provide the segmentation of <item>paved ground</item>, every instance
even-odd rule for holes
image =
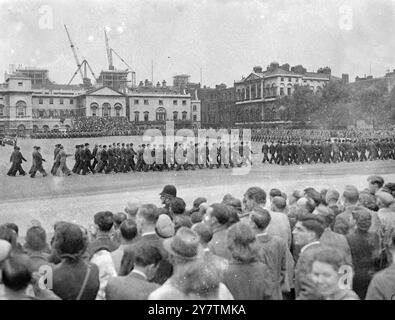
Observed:
[[[236,170],[222,169],[170,172],[158,172],[60,177],[35,178],[25,177],[9,177],[5,175],[8,165],[8,158],[11,147],[0,149],[0,223],[13,221],[19,225],[23,234],[32,219],[39,219],[48,230],[58,220],[76,221],[87,226],[91,223],[93,214],[101,210],[122,211],[127,200],[138,200],[144,202],[152,202],[160,206],[158,194],[165,184],[175,184],[179,190],[179,194],[187,203],[187,207],[191,206],[193,200],[199,196],[206,196],[210,202],[219,202],[226,193],[231,193],[240,199],[247,188],[254,185],[262,187],[268,192],[270,188],[277,187],[286,192],[311,186],[318,188],[334,187],[340,190],[347,184],[355,184],[359,189],[366,188],[366,178],[372,174],[380,174],[388,181],[395,181],[395,160],[385,161],[351,163],[292,166],[263,165],[258,162],[258,156],[254,156],[256,164],[251,168],[245,168]],[[52,145],[57,143],[53,140],[45,141],[41,140],[39,145],[48,144],[43,149],[52,166]],[[37,142],[29,140],[20,143],[23,150]],[[77,141],[67,141],[66,150],[70,153]],[[131,142],[130,138],[124,140],[108,138],[108,141]],[[28,169],[30,164],[23,166]]]

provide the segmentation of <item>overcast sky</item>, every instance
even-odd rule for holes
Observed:
[[[389,69],[395,69],[395,1],[391,0],[277,0],[273,1],[261,0],[118,0],[114,1],[104,0],[10,1],[0,0],[0,72],[6,71],[10,63],[49,68],[50,78],[58,83],[67,83],[75,71],[76,66],[63,25],[66,24],[80,56],[87,59],[97,75],[104,69],[108,68],[103,29],[107,26],[111,46],[135,69],[138,81],[151,77],[151,60],[154,60],[154,82],[165,79],[169,82],[175,74],[186,73],[190,75],[193,82],[200,82],[200,68],[202,68],[203,84],[212,86],[222,82],[230,86],[237,80],[250,73],[254,65],[260,65],[265,68],[272,60],[292,65],[303,64],[310,72],[324,66],[330,66],[334,75],[349,73],[352,80],[358,75],[368,74],[371,62],[373,76],[381,76]],[[116,68],[126,68],[118,58],[113,57]],[[79,78],[72,83],[81,82]]]

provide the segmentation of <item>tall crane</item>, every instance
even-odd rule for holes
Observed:
[[[112,55],[112,50],[109,45],[108,37],[107,36],[106,29],[104,29],[105,40],[107,55],[109,67],[109,70],[114,70]]]
[[[78,69],[80,73],[82,79],[84,82],[84,76],[81,69],[81,63],[79,61],[77,53],[74,45],[71,39],[70,35],[66,26],[65,24],[64,26],[70,43],[70,46],[72,50],[77,66]]]

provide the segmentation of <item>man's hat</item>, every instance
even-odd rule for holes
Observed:
[[[89,146],[89,143],[85,143],[85,146]]]
[[[176,187],[173,185],[165,185],[165,186],[160,194],[160,195],[164,196],[164,195],[176,197],[177,195]]]
[[[166,250],[171,254],[177,257],[188,260],[194,260],[198,258],[201,254],[202,250],[201,250],[199,238],[198,234],[194,231],[186,227],[181,227],[177,232],[172,238],[166,239],[163,241],[163,245]]]
[[[171,219],[167,214],[161,214],[158,219],[156,225],[156,231],[159,236],[163,238],[169,238],[174,236],[175,228],[174,224]]]

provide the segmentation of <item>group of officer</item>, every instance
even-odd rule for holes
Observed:
[[[392,139],[389,138],[385,139],[355,139],[311,140],[264,140],[261,150],[263,154],[262,163],[273,163],[283,165],[313,163],[332,163],[345,162],[382,160],[395,159],[395,138]]]
[[[251,157],[251,149],[249,145],[242,142],[238,145],[234,144],[232,148],[229,143],[219,141],[216,143],[211,143],[207,142],[203,144],[190,142],[191,143],[174,143],[174,146],[156,145],[146,144],[138,145],[135,151],[132,143],[115,143],[108,145],[96,145],[91,152],[88,143],[76,146],[75,155],[75,164],[72,170],[75,174],[100,173],[125,173],[133,171],[139,172],[173,170],[193,170],[207,168],[211,169],[223,167],[225,168],[240,167],[249,163],[252,164]]]

